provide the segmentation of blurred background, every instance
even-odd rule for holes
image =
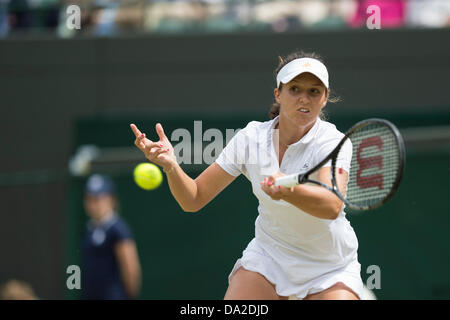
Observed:
[[[116,184],[121,216],[129,225],[135,238],[142,267],[142,288],[139,299],[222,299],[227,286],[227,278],[236,260],[254,235],[257,202],[246,179],[242,176],[199,213],[184,213],[172,198],[166,180],[157,190],[145,191],[135,185],[132,174],[134,167],[145,159],[133,145],[134,138],[128,123],[134,122],[151,138],[155,138],[154,125],[161,121],[168,136],[179,127],[189,130],[193,138],[207,146],[209,142],[194,133],[194,121],[202,120],[202,133],[212,127],[224,130],[242,128],[251,120],[265,121],[273,99],[274,75],[279,57],[298,49],[318,52],[329,68],[331,88],[342,101],[326,106],[327,119],[344,132],[356,121],[371,117],[387,118],[400,128],[406,143],[406,164],[403,181],[396,196],[384,207],[366,213],[348,212],[348,217],[359,239],[363,281],[370,277],[367,268],[374,264],[381,269],[381,288],[373,291],[378,299],[450,299],[450,253],[447,247],[450,222],[450,94],[448,90],[450,67],[450,0],[324,0],[270,1],[247,0],[169,1],[130,0],[116,1],[0,0],[0,247],[0,285],[12,279],[23,281],[26,294],[43,299],[78,299],[81,291],[66,288],[67,266],[80,264],[80,241],[87,218],[83,206],[83,190],[89,173],[109,174]],[[381,29],[369,29],[367,8],[372,5],[380,7]],[[76,4],[80,9],[80,29],[69,29],[67,22],[71,15],[66,8]],[[183,165],[187,173],[194,179],[206,165]]]

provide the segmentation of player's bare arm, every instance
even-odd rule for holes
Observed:
[[[160,139],[158,142],[153,142],[146,137],[133,123],[130,126],[136,137],[135,144],[145,155],[147,159],[158,165],[162,166],[167,176],[168,184],[172,194],[182,209],[187,212],[195,212],[201,209],[236,178],[229,174],[214,162],[194,180],[186,174],[177,162],[174,154],[173,147],[164,132],[162,125],[158,123],[155,128]]]
[[[125,240],[116,244],[115,248],[114,248],[121,274],[121,277],[126,291],[130,297],[137,298],[139,294],[141,286],[141,268],[140,264],[137,250],[135,242],[131,240]]]

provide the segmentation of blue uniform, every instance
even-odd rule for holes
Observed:
[[[116,215],[112,218],[101,225],[95,225],[91,222],[88,222],[87,227],[82,244],[82,262],[81,277],[82,285],[81,289],[82,295],[82,299],[115,300],[129,299],[124,289],[119,268],[114,249],[115,245],[120,242],[127,239],[132,239],[132,235],[125,221]]]

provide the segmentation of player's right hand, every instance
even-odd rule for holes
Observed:
[[[140,131],[135,124],[129,124],[136,138],[134,143],[144,154],[147,159],[152,162],[162,167],[165,172],[170,171],[177,163],[173,147],[169,140],[166,136],[163,129],[162,125],[159,123],[157,123],[155,128],[160,140],[156,142],[151,141],[150,139],[146,138],[146,134]]]

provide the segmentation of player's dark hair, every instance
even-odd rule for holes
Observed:
[[[287,64],[292,61],[296,59],[305,58],[310,58],[315,59],[325,64],[321,56],[314,52],[297,51],[292,53],[291,53],[284,57],[279,56],[279,63],[275,70],[274,69],[274,73],[275,81],[279,71]],[[274,119],[275,117],[279,115],[280,109],[281,108],[280,104],[275,101],[272,105],[270,109],[268,114],[270,119]],[[331,90],[327,88],[326,89],[329,94],[328,102],[335,103],[341,100],[337,97],[331,97]],[[326,120],[326,116],[322,109],[319,116],[322,120]],[[281,91],[284,84],[280,82],[278,90]]]

